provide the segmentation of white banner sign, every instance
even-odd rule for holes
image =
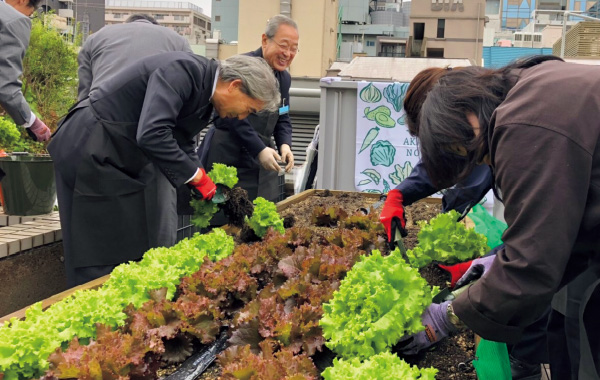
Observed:
[[[357,108],[355,186],[358,191],[377,193],[385,193],[394,188],[409,175],[413,168],[419,160],[416,138],[410,136],[404,119],[405,113],[402,107],[404,97],[408,88],[408,83],[359,82],[358,85]]]
[[[409,83],[359,82],[357,88],[356,158],[355,163],[355,186],[357,191],[384,194],[398,185],[411,173],[413,168],[420,161],[420,153],[417,146],[417,139],[409,134],[405,119],[405,112],[403,108],[403,103]],[[487,210],[491,212],[493,205],[493,196],[491,190],[481,202]],[[442,196],[439,192],[435,196]]]

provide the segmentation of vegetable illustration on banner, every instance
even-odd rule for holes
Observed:
[[[415,138],[410,136],[407,129],[403,107],[403,103],[408,87],[408,83],[358,82],[357,113],[355,186],[358,191],[374,193],[386,193],[407,177],[419,160],[419,154]]]

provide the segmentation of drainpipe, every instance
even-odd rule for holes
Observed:
[[[281,14],[291,18],[291,0],[280,0],[280,12]]]
[[[478,3],[477,19],[477,23],[475,47],[475,61],[477,65],[480,65],[480,62],[478,60],[478,52],[479,32],[480,13],[481,3],[481,2]]]

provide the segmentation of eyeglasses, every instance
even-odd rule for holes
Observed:
[[[286,43],[280,43],[271,38],[271,42],[272,41],[283,51],[288,51],[292,54],[296,54],[300,51],[299,50],[298,46],[290,46]]]

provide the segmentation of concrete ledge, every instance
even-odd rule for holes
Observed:
[[[30,249],[63,240],[58,211],[50,214],[37,216],[9,216],[4,214],[0,214],[0,259]]]

